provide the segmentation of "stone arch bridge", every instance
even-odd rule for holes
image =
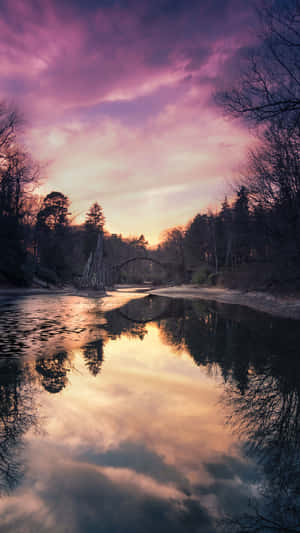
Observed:
[[[168,274],[170,273],[170,265],[169,265],[149,256],[136,256],[125,260],[118,264],[113,265],[112,267],[113,283],[117,282],[117,281],[119,274],[123,267],[124,267],[131,263],[138,261],[147,261],[160,267]]]
[[[155,258],[148,256],[137,256],[129,258],[115,265],[110,264],[107,260],[104,254],[104,241],[103,232],[99,232],[97,243],[95,250],[91,253],[85,266],[84,271],[80,279],[79,284],[81,288],[87,288],[104,290],[106,287],[113,286],[118,280],[120,270],[127,265],[135,261],[148,261],[160,266],[169,276],[172,272],[171,265],[161,262]]]

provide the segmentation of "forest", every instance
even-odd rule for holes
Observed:
[[[234,87],[220,87],[214,96],[216,104],[229,116],[249,125],[252,129],[256,140],[245,164],[239,180],[234,182],[223,202],[215,211],[199,212],[186,225],[166,230],[159,246],[150,248],[144,235],[125,237],[105,231],[105,218],[100,198],[88,210],[84,223],[78,225],[70,210],[70,200],[66,192],[52,191],[42,199],[36,192],[42,176],[41,169],[19,140],[24,126],[20,114],[4,100],[0,108],[0,284],[5,285],[60,285],[76,282],[81,276],[89,255],[95,248],[99,231],[104,229],[104,251],[107,262],[113,266],[133,257],[152,257],[165,267],[147,261],[132,264],[120,272],[118,281],[138,283],[149,280],[156,283],[174,282],[179,283],[187,282],[213,284],[217,283],[232,287],[269,289],[296,288],[300,286],[300,179],[299,156],[300,130],[300,34],[298,30],[300,11],[299,2],[290,2],[279,9],[275,5],[261,10],[262,30],[259,43],[244,58]]]

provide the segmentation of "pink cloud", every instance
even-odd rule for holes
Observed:
[[[233,61],[239,50],[252,40],[247,28],[249,13],[237,0],[183,3],[129,1],[125,4],[112,2],[110,6],[93,8],[77,0],[70,4],[46,0],[38,7],[32,1],[6,0],[0,22],[0,97],[15,98],[28,119],[27,142],[39,160],[48,161],[48,181],[43,190],[61,189],[73,199],[75,213],[84,213],[95,198],[103,204],[111,231],[127,233],[143,232],[156,241],[160,232],[166,226],[184,223],[196,212],[220,198],[225,190],[224,181],[230,177],[243,157],[249,134],[241,127],[226,122],[212,102],[211,94],[228,64]],[[127,118],[134,110],[136,114],[132,124]]]
[[[80,105],[85,106],[93,105],[106,100],[131,99],[154,90],[161,85],[172,85],[185,77],[187,72],[198,71],[205,65],[213,52],[217,38],[223,40],[224,51],[227,47],[226,42],[232,39],[231,34],[216,37],[214,27],[210,31],[205,26],[205,9],[193,9],[191,14],[188,9],[179,17],[170,17],[167,21],[162,16],[151,22],[145,22],[145,13],[120,7],[100,8],[81,17],[75,12],[60,8],[53,2],[45,1],[40,9],[34,9],[32,3],[14,0],[8,4],[7,17],[3,17],[0,24],[1,37],[0,44],[0,74],[5,78],[17,77],[23,84],[23,100],[31,110],[38,110],[39,114],[54,112],[53,105],[61,112],[65,109]],[[240,46],[246,39],[239,34]]]
[[[212,108],[204,108],[195,114],[194,102],[201,99],[201,90],[194,90],[147,123],[140,126],[127,126],[113,119],[100,119],[92,124],[74,122],[59,128],[32,129],[30,139],[34,152],[40,153],[43,160],[49,159],[47,188],[59,188],[70,195],[73,202],[74,212],[84,214],[95,198],[103,205],[110,231],[129,233],[144,232],[150,240],[157,241],[163,227],[184,223],[201,209],[205,209],[211,202],[221,201],[226,189],[226,181],[233,175],[244,155],[249,138],[245,131],[225,120]]]

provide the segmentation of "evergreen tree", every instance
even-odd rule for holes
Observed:
[[[102,208],[96,201],[91,207],[87,213],[85,222],[84,227],[84,250],[85,256],[87,259],[91,252],[96,248],[98,233],[102,231],[105,223],[105,219]]]
[[[207,259],[208,245],[208,228],[207,215],[197,214],[189,225],[186,231],[185,236],[185,246],[190,262],[192,263],[200,261],[204,261]]]
[[[237,196],[233,210],[233,226],[234,248],[234,253],[236,262],[239,263],[247,262],[250,254],[250,222],[249,205],[248,192],[245,186],[241,186],[237,192]]]
[[[230,207],[226,195],[222,204],[221,209],[217,216],[217,226],[216,230],[217,234],[217,244],[219,260],[220,266],[229,266],[231,261],[232,247],[232,211]]]

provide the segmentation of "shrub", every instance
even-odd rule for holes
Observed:
[[[202,265],[193,275],[192,280],[193,283],[201,285],[207,282],[208,278],[208,277],[211,273],[211,272],[210,268],[206,265]]]
[[[212,272],[208,275],[207,279],[207,283],[211,286],[215,286],[217,282],[217,279],[218,275],[216,273]]]
[[[59,283],[59,279],[55,272],[46,267],[42,267],[39,265],[36,270],[36,274],[41,280],[55,285],[55,284]]]

